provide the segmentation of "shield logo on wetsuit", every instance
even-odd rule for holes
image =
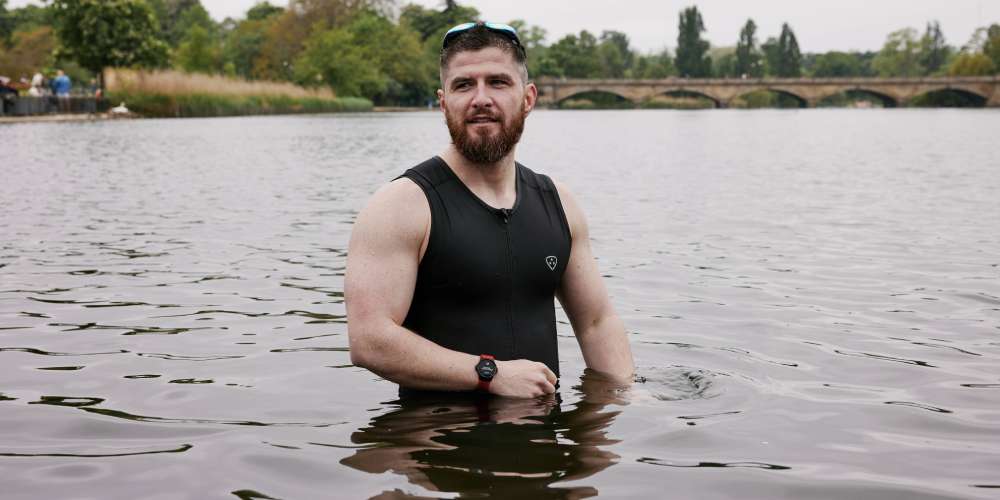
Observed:
[[[556,256],[547,256],[545,260],[546,263],[550,270],[554,271],[557,265],[558,260]]]

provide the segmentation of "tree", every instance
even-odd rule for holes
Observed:
[[[3,55],[0,59],[0,73],[15,78],[22,75],[30,77],[33,73],[50,64],[53,51],[56,46],[56,40],[51,27],[44,26],[28,30],[19,30],[13,34],[10,45],[4,49]]]
[[[83,67],[100,75],[104,67],[155,67],[162,66],[167,60],[168,46],[157,37],[157,23],[152,11],[143,0],[54,0],[52,4],[56,21],[56,32],[60,43],[59,54],[71,56]]]
[[[6,44],[10,42],[11,35],[13,34],[13,21],[6,7],[6,0],[0,0],[0,44]]]
[[[986,29],[986,38],[982,50],[983,54],[990,58],[996,71],[1000,71],[1000,24],[994,24]]]
[[[175,53],[175,65],[186,72],[212,73],[218,69],[218,51],[209,32],[199,25],[193,25]]]
[[[637,55],[635,65],[631,72],[631,77],[642,79],[663,79],[675,75],[676,71],[670,54],[665,48],[662,52],[646,55]]]
[[[599,76],[601,70],[600,61],[597,51],[597,39],[590,33],[584,30],[577,35],[570,34],[565,36],[548,48],[547,55],[558,70],[559,75],[571,78],[593,78]]]
[[[215,24],[199,0],[147,0],[160,22],[161,36],[171,47],[177,47],[193,25],[199,25],[211,34],[215,31]]]
[[[925,71],[920,62],[920,42],[917,36],[917,31],[911,28],[906,28],[894,32],[889,35],[885,44],[872,63],[874,69],[883,77],[912,77],[921,76]]]
[[[740,76],[744,75],[757,78],[762,77],[761,56],[757,48],[756,32],[757,28],[756,25],[752,19],[748,19],[741,31],[735,54],[735,73]]]
[[[782,30],[777,43],[777,54],[775,72],[775,76],[787,78],[801,76],[801,64],[802,58],[795,34],[787,23],[782,25]]]
[[[272,5],[266,1],[261,1],[256,4],[247,11],[246,18],[247,21],[262,21],[274,15],[282,13],[285,10],[281,7]]]
[[[627,35],[621,32],[615,31],[604,31],[601,35],[597,50],[601,68],[599,76],[603,78],[624,78],[626,71],[633,66],[634,55],[629,46],[630,43]]]
[[[460,23],[478,19],[480,15],[479,11],[473,7],[460,6],[452,2],[442,11],[425,8],[416,4],[408,4],[404,6],[400,15],[400,23],[405,24],[418,32],[422,41],[433,40],[435,44],[440,44],[444,34],[447,30]]]
[[[274,22],[277,16],[269,16],[263,19],[241,21],[232,30],[227,33],[223,42],[222,57],[224,64],[231,64],[233,73],[247,79],[255,78],[254,69],[255,61],[260,57],[270,24]]]
[[[418,34],[407,27],[398,26],[375,12],[368,11],[360,15],[347,25],[315,32],[305,43],[305,49],[295,62],[295,79],[303,85],[329,85],[338,95],[366,97],[380,103],[400,104],[421,104],[431,93],[433,68],[429,68],[424,58]]]
[[[940,28],[939,22],[935,21],[927,24],[926,31],[920,42],[920,48],[919,63],[923,68],[925,74],[934,74],[943,71],[946,63],[951,55],[951,48],[946,44],[944,36]]]
[[[735,48],[731,47],[715,49],[710,52],[713,63],[713,75],[718,78],[741,78],[743,74],[737,72],[737,61]]]
[[[678,44],[675,62],[678,72],[685,77],[703,78],[711,75],[712,61],[706,54],[709,48],[709,43],[701,38],[701,34],[705,31],[704,23],[701,15],[696,6],[692,6],[683,10],[679,15],[679,25]]]
[[[989,57],[982,53],[963,53],[958,56],[948,68],[948,75],[953,76],[985,76],[993,74],[997,69],[993,62]]]
[[[294,63],[305,47],[305,43],[314,33],[344,26],[363,12],[383,12],[390,0],[290,0],[287,9],[282,13],[269,19],[269,23],[265,41],[261,46],[261,51],[254,65],[254,75],[260,78],[275,80],[296,80]]]
[[[860,57],[856,54],[851,54],[842,52],[832,51],[818,56],[813,66],[812,76],[819,78],[830,78],[855,77],[864,76],[863,66]]]

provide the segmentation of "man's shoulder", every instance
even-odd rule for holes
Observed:
[[[412,210],[421,204],[427,205],[426,197],[422,188],[412,178],[401,176],[380,187],[372,196],[366,208],[380,207],[387,208],[392,208],[396,210]]]

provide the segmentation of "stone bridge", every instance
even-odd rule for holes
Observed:
[[[697,79],[675,78],[659,80],[616,80],[562,79],[543,77],[536,80],[539,91],[539,106],[555,106],[567,99],[583,93],[598,92],[612,94],[636,103],[660,96],[678,93],[695,94],[711,99],[719,108],[726,108],[734,98],[753,92],[764,90],[792,96],[804,107],[814,107],[823,99],[850,91],[868,94],[878,98],[888,107],[904,106],[915,97],[934,92],[944,91],[955,92],[973,96],[987,107],[1000,107],[1000,76],[981,77],[872,78],[724,79]]]

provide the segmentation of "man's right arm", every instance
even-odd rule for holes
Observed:
[[[422,247],[429,233],[431,218],[429,206],[421,188],[408,179],[399,179],[377,191],[355,222],[349,246],[345,291],[351,359],[354,364],[368,369],[382,377],[406,387],[427,390],[466,391],[474,389],[479,382],[474,370],[479,356],[446,349],[402,326],[413,297]],[[506,396],[531,397],[554,392],[555,376],[544,364],[526,360],[497,361],[499,371],[490,386],[490,392]]]

